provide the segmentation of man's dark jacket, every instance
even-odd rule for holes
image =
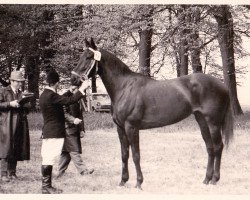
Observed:
[[[75,152],[82,153],[80,131],[84,131],[84,121],[77,125],[74,124],[74,119],[77,118],[84,120],[83,119],[83,115],[81,105],[81,101],[78,101],[78,102],[65,107],[66,133],[65,141],[64,142],[63,151],[70,152]],[[63,95],[72,96],[73,94],[69,92]]]
[[[72,96],[68,97],[60,95],[51,90],[46,88],[41,95],[39,99],[40,108],[43,116],[44,124],[42,131],[42,136],[44,139],[49,138],[64,138],[65,136],[65,119],[63,106],[65,105],[69,105],[76,102],[81,98],[83,97],[82,93],[78,91],[77,93]]]

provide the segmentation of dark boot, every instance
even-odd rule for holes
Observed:
[[[52,187],[51,183],[52,169],[52,165],[42,165],[41,172],[42,170],[42,194],[57,194],[62,193],[62,190],[54,188],[55,187]]]
[[[8,170],[9,178],[12,180],[17,180],[18,178],[16,174],[17,160],[14,160],[12,159],[8,161]]]

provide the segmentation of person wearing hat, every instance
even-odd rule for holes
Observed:
[[[28,123],[27,116],[27,110],[17,102],[22,97],[22,93],[21,89],[25,79],[21,71],[12,71],[10,77],[10,85],[6,87],[1,88],[0,91],[0,147],[1,171],[1,180],[4,182],[8,182],[12,179],[13,180],[17,179],[16,172],[17,161],[30,160],[30,143]]]
[[[72,104],[76,102],[83,97],[84,93],[84,89],[87,88],[89,83],[85,81],[79,88],[79,91],[73,95],[69,97],[57,94],[57,90],[59,85],[59,74],[54,70],[52,70],[47,73],[46,81],[48,85],[44,90],[40,96],[39,101],[41,112],[43,117],[44,125],[42,131],[42,145],[41,149],[42,163],[41,169],[42,173],[42,194],[49,194],[62,193],[62,190],[52,187],[52,170],[56,160],[60,156],[63,146],[66,133],[65,128],[65,119],[63,106]]]
[[[82,102],[80,101],[78,102],[64,107],[65,115],[66,136],[65,138],[62,152],[60,156],[58,168],[58,173],[57,178],[61,178],[65,173],[69,165],[71,160],[72,160],[76,168],[80,175],[84,175],[91,174],[94,172],[94,168],[87,168],[86,165],[81,157],[82,152],[81,139],[81,132],[85,132],[83,117],[83,109]],[[63,95],[71,96],[78,91],[78,86],[71,85],[69,92],[67,92]]]

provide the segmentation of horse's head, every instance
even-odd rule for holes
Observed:
[[[101,53],[98,51],[96,46],[92,38],[91,39],[90,43],[89,41],[85,39],[86,46],[87,48],[83,53],[81,56],[79,61],[76,67],[73,69],[71,77],[71,83],[74,85],[80,85],[82,81],[83,81],[92,77],[97,73],[97,65],[101,58]]]

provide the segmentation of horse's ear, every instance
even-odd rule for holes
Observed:
[[[91,47],[95,50],[97,50],[97,46],[96,46],[94,41],[92,37],[91,38],[91,42],[90,40],[91,44]]]
[[[89,41],[85,38],[85,44],[87,48],[91,46],[90,45]]]

